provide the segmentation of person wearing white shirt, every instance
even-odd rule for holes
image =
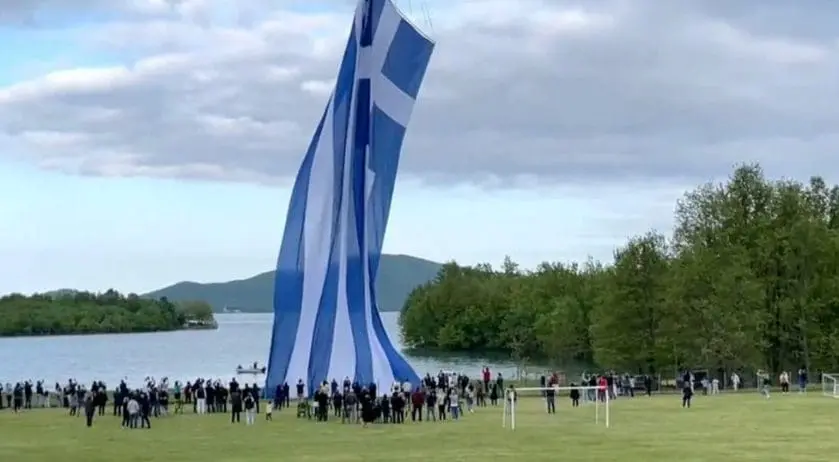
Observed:
[[[781,388],[782,393],[786,394],[789,390],[789,373],[785,371],[780,374],[779,381]]]
[[[129,428],[137,428],[139,418],[140,406],[137,400],[132,397],[129,401],[127,405],[127,409],[129,416]]]
[[[738,391],[740,384],[741,381],[739,375],[735,372],[733,373],[732,373],[730,378],[731,378],[732,387],[735,392]]]
[[[459,397],[456,388],[452,388],[450,392],[450,412],[452,420],[458,420],[459,416]]]
[[[715,395],[719,394],[719,380],[718,378],[714,378],[711,383],[711,395]]]
[[[246,425],[250,426],[254,424],[255,420],[255,400],[251,394],[247,393],[244,400],[244,405],[246,417]]]

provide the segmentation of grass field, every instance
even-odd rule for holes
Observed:
[[[177,462],[246,462],[272,460],[308,462],[432,460],[453,461],[647,461],[659,460],[700,461],[831,461],[839,454],[839,440],[836,426],[839,402],[816,393],[808,395],[775,395],[767,401],[752,393],[711,397],[697,396],[692,410],[681,409],[678,396],[614,400],[611,409],[611,429],[594,423],[594,409],[590,404],[573,410],[561,399],[557,415],[545,415],[540,398],[523,398],[518,402],[516,431],[501,429],[501,408],[482,408],[458,422],[361,426],[298,420],[287,410],[274,413],[274,422],[266,422],[261,414],[253,427],[229,424],[229,415],[194,416],[190,410],[184,415],[153,419],[151,430],[120,430],[118,417],[98,417],[92,428],[85,428],[83,417],[70,417],[62,410],[34,410],[16,415],[6,410],[0,411],[0,461],[19,462],[65,461],[106,462],[160,461]]]

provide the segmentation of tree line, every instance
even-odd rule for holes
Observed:
[[[676,205],[674,230],[669,237],[654,231],[632,238],[614,253],[614,262],[544,263],[532,271],[524,271],[508,258],[499,270],[485,264],[469,267],[447,263],[434,280],[412,291],[399,318],[404,339],[410,347],[455,351],[501,350],[520,360],[545,360],[557,365],[575,363],[642,373],[669,372],[686,368],[724,370],[760,368],[775,372],[803,367],[826,372],[839,370],[839,187],[826,185],[823,179],[815,176],[807,183],[767,179],[758,165],[738,167],[724,184],[707,184],[685,194]]]
[[[182,329],[193,323],[212,323],[214,319],[211,307],[203,302],[172,303],[167,298],[153,299],[143,298],[135,294],[124,295],[112,289],[102,293],[78,292],[70,291],[53,294],[38,294],[32,295],[12,294],[0,298],[0,336],[25,336],[168,331]]]

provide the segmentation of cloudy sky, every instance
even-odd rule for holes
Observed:
[[[674,202],[683,191],[699,183],[724,177],[735,162],[760,161],[771,175],[806,179],[812,173],[839,180],[837,100],[839,85],[839,7],[828,1],[735,0],[578,0],[397,0],[397,4],[438,42],[407,137],[385,250],[440,260],[499,262],[506,253],[529,267],[543,260],[606,259],[627,236],[653,228],[668,231]],[[249,276],[274,266],[291,184],[333,82],[355,5],[343,0],[2,0],[0,15],[0,292],[45,290],[63,287],[144,291],[181,280],[216,281]]]

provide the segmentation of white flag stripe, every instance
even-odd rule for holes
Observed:
[[[295,374],[287,380],[295,384],[301,378],[305,381],[309,363],[310,352],[314,334],[314,328],[321,296],[327,272],[331,242],[332,204],[335,192],[333,186],[334,157],[331,148],[331,143],[324,141],[333,139],[333,126],[331,122],[333,115],[333,105],[329,104],[320,139],[313,160],[307,197],[303,235],[304,255],[304,273],[300,320],[288,371]],[[315,309],[305,309],[312,306]]]
[[[347,298],[347,270],[348,240],[354,233],[355,227],[351,222],[349,214],[350,208],[354,206],[351,193],[352,183],[351,177],[354,143],[354,137],[347,137],[344,147],[344,164],[341,193],[343,197],[339,214],[340,225],[337,238],[339,247],[339,275],[337,291],[337,300],[336,315],[334,327],[332,351],[329,369],[329,379],[335,379],[339,380],[346,376],[354,377],[356,364],[354,341],[349,314],[349,304]],[[354,133],[355,127],[355,120],[352,116],[349,122],[348,133]],[[352,107],[356,106],[354,101]]]
[[[350,378],[364,385],[375,382],[385,390],[395,380],[419,381],[415,371],[393,346],[381,323],[374,299],[370,261],[380,257],[385,224],[395,179],[399,150],[415,100],[383,75],[384,62],[395,59],[399,79],[422,81],[434,45],[418,32],[396,35],[403,23],[409,27],[390,0],[360,0],[348,49],[355,48],[358,54],[345,53],[342,67],[320,131],[308,153],[291,198],[287,223],[278,265],[275,287],[275,323],[266,387],[274,387],[285,382],[291,386],[302,378],[309,393],[323,380]],[[357,116],[372,117],[373,104],[388,115],[390,120],[370,125],[372,132],[365,153],[359,153],[358,136],[368,136],[356,133]],[[370,106],[357,108],[359,101],[360,79],[370,79]],[[361,48],[362,24],[376,25],[370,46]],[[356,171],[360,154],[367,156],[368,168],[361,172]],[[378,18],[364,20],[365,8],[381,12]],[[417,56],[407,56],[398,50],[417,49]],[[357,174],[364,174],[364,189],[358,181]],[[336,168],[343,167],[343,175],[336,178]],[[364,221],[360,231],[356,219]]]

